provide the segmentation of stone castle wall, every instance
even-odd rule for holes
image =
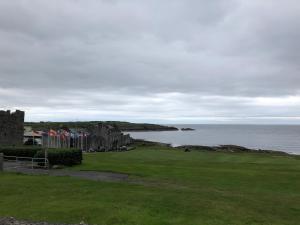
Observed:
[[[116,127],[114,127],[109,125],[101,124],[101,123],[91,128],[90,129],[90,134],[91,134],[89,138],[90,148],[97,151],[106,151],[117,150],[123,146],[127,146],[127,145],[131,144],[132,140],[130,136],[129,135],[125,135]]]
[[[17,110],[17,111],[12,113],[9,111],[0,111],[0,145],[22,145],[23,143],[24,127],[24,119],[25,113],[22,111]]]

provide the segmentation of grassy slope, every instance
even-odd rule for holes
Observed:
[[[186,153],[177,150],[163,149],[159,147],[139,148],[134,151],[119,153],[101,153],[85,155],[84,164],[72,169],[79,170],[91,170],[124,172],[132,174],[131,178],[142,177],[145,185],[140,185],[121,183],[105,183],[81,180],[73,178],[31,176],[4,174],[0,174],[0,216],[16,216],[22,218],[67,222],[77,222],[83,219],[89,223],[106,224],[170,224],[211,225],[246,224],[295,225],[300,223],[300,161],[292,157],[245,153],[246,154],[238,154],[207,152],[192,152]]]

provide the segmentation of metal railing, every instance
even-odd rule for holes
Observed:
[[[20,164],[20,166],[29,166],[32,168],[30,169],[39,168],[49,169],[49,160],[46,158],[41,158],[23,157],[13,156],[9,156],[3,155],[4,161],[11,162],[15,162]]]

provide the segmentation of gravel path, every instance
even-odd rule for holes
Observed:
[[[9,218],[0,218],[0,225],[67,225],[65,224],[53,224],[45,222],[35,222],[23,221],[17,220],[11,217]],[[83,222],[78,223],[80,224],[76,224],[79,225],[87,225]],[[75,223],[74,225],[76,225]]]
[[[128,182],[128,174],[115,173],[109,172],[85,171],[74,171],[62,169],[52,169],[48,170],[44,169],[32,169],[25,166],[20,166],[20,164],[19,163],[11,162],[5,162],[4,165],[4,171],[13,172],[17,172],[25,174],[34,175],[40,175],[61,176],[66,176],[82,178],[84,179],[97,181],[118,182]]]

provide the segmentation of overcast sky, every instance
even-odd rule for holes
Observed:
[[[140,122],[171,123],[281,123],[300,124],[300,0],[126,0],[0,0],[0,109],[25,109],[27,121],[121,120]]]

